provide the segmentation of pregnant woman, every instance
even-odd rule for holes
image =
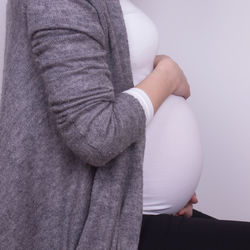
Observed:
[[[6,39],[0,115],[0,249],[7,250],[143,250],[188,249],[195,250],[210,249],[249,249],[250,223],[218,220],[194,210],[192,217],[192,203],[196,203],[195,190],[201,173],[202,155],[198,129],[192,112],[185,101],[190,95],[189,86],[183,72],[172,59],[164,55],[157,56],[158,34],[151,20],[129,0],[7,0]]]
[[[188,202],[194,193],[201,175],[202,161],[201,147],[199,133],[195,119],[191,110],[183,97],[173,95],[169,95],[159,108],[152,119],[154,111],[153,106],[150,100],[146,99],[144,106],[146,111],[148,110],[150,122],[148,122],[146,130],[146,143],[143,167],[143,214],[160,214],[162,213],[174,214],[181,210]],[[129,0],[120,0],[128,35],[129,46],[134,85],[136,86],[153,71],[155,57],[157,53],[159,44],[159,34],[153,22]],[[123,92],[134,93],[134,88]],[[137,34],[140,29],[140,35]]]
[[[143,167],[143,220],[139,250],[188,249],[192,250],[213,249],[250,249],[250,240],[246,237],[249,230],[249,223],[221,221],[197,211],[192,212],[192,203],[198,202],[194,194],[200,178],[202,167],[202,153],[199,132],[193,113],[183,97],[170,94],[162,103],[155,113],[149,96],[134,87],[123,92],[131,94],[140,101],[147,115],[146,140]],[[120,0],[122,10],[127,32],[134,86],[136,86],[154,70],[155,64],[165,56],[156,56],[159,44],[159,33],[151,19],[129,0]],[[172,216],[181,214],[186,215],[180,217]]]

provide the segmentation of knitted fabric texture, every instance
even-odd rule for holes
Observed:
[[[119,0],[9,0],[7,6],[6,45],[5,49],[4,72],[0,116],[0,249],[37,250],[137,250],[142,220],[142,167],[145,144],[145,113],[139,101],[131,95],[120,92],[133,87],[127,36]]]

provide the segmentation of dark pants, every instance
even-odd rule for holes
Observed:
[[[250,222],[246,222],[225,220],[220,220],[193,209],[193,215],[190,219],[183,216],[176,216],[164,214],[156,215],[143,215],[139,246],[138,250],[218,250],[250,250]]]

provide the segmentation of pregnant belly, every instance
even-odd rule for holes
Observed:
[[[170,95],[161,105],[148,125],[146,129],[146,140],[143,167],[143,214],[158,214],[162,213],[173,214],[177,212],[184,207],[196,190],[200,177],[202,169],[202,150],[199,131],[194,115],[192,111],[184,98],[179,96]]]

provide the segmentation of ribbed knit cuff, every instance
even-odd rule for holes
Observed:
[[[151,100],[147,94],[146,92],[139,88],[135,87],[134,87],[127,90],[123,91],[124,92],[134,96],[134,97],[138,99],[138,100],[142,106],[145,112],[146,118],[146,127],[152,119],[154,115],[154,108]]]

